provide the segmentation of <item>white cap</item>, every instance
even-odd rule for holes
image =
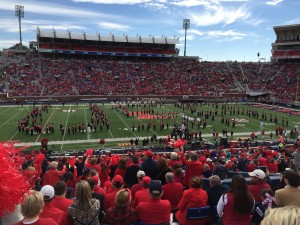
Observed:
[[[145,176],[146,175],[144,171],[140,170],[137,172],[137,177],[140,178]]]
[[[248,173],[250,177],[255,177],[260,179],[264,179],[265,178],[265,174],[264,171],[260,170],[261,169],[257,169],[252,172],[250,172]]]
[[[207,157],[206,162],[212,162],[212,159],[208,158]]]
[[[55,194],[54,188],[50,185],[46,185],[42,187],[41,192],[43,194],[44,198],[44,200],[48,200],[53,198]]]

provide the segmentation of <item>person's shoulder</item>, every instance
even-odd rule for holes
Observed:
[[[51,218],[39,218],[39,219],[36,224],[34,222],[34,225],[45,225],[43,224],[52,225],[58,225],[57,222],[56,222]],[[21,224],[23,224],[22,222]]]
[[[281,189],[279,189],[275,191],[275,195],[279,195],[288,191],[284,188]]]
[[[167,206],[171,206],[170,202],[168,201],[170,200],[164,200],[160,199],[160,204],[166,205]]]

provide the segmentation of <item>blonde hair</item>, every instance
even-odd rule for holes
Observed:
[[[92,198],[91,193],[91,189],[89,183],[86,181],[82,180],[76,184],[76,191],[75,193],[76,199],[75,201],[77,205],[77,208],[83,211],[87,211],[88,210],[92,207],[91,200]]]
[[[115,205],[119,207],[126,207],[130,205],[131,203],[131,196],[128,190],[127,189],[123,189],[118,191],[115,197]]]
[[[261,225],[276,225],[280,224],[293,225],[300,225],[300,208],[296,206],[285,206],[287,207],[273,208],[272,208],[266,211],[265,216],[262,222],[261,221]]]
[[[38,216],[41,212],[44,205],[43,194],[40,192],[33,190],[32,190],[28,193],[30,194],[26,194],[24,201],[21,205],[21,211],[22,215],[26,218],[32,218]]]

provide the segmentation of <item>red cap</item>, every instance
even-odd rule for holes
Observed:
[[[145,155],[148,155],[146,156],[151,157],[153,153],[152,152],[151,150],[147,150],[145,153]]]
[[[146,184],[150,184],[151,178],[149,176],[145,176],[142,178],[142,182]]]
[[[99,178],[98,176],[93,176],[92,179],[96,186],[98,184]]]
[[[116,184],[118,182],[121,184],[125,183],[124,182],[122,176],[118,175],[116,175],[113,179],[113,184]]]

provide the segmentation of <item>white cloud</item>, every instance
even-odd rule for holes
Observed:
[[[26,19],[22,20],[22,32],[31,32],[35,31],[38,27],[42,29],[51,29],[53,28],[57,30],[81,30],[86,28],[83,26],[76,25],[71,22],[65,21],[60,21],[40,20],[24,20]],[[19,32],[18,21],[19,20],[13,19],[1,19],[0,22],[0,29],[1,29],[6,32]]]
[[[88,3],[105,4],[126,4],[131,5],[143,3],[149,2],[152,0],[71,0],[74,2],[81,2],[85,3],[90,2]]]
[[[198,36],[202,36],[206,33],[200,31],[196,29],[189,29],[187,32],[189,34],[193,34]],[[183,34],[186,32],[184,30],[177,30],[178,33]]]
[[[198,30],[194,29],[190,29],[189,31],[188,29],[188,32],[199,36],[205,35],[203,34],[205,33]]]
[[[148,2],[150,3],[146,3],[142,6],[145,8],[148,8],[154,10],[154,11],[158,10],[159,11],[163,11],[167,12],[168,7],[164,4],[162,3]]]
[[[249,19],[244,22],[248,24],[250,25],[255,26],[261,25],[260,24],[265,22],[265,20],[258,18],[252,18],[254,19]]]
[[[196,6],[206,6],[210,5],[210,2],[205,0],[182,0],[180,1],[175,1],[171,2],[171,4],[179,6],[191,7]]]
[[[83,30],[86,28],[82,26],[70,25],[43,25],[38,27],[41,29],[48,29],[63,30]]]
[[[191,19],[196,25],[197,26],[207,26],[219,24],[223,24],[227,25],[235,22],[239,20],[244,20],[248,19],[251,15],[251,13],[244,7],[243,6],[238,8],[226,8],[220,5],[218,6],[214,6],[214,7],[203,12],[195,13],[194,12],[190,14]]]
[[[131,28],[130,26],[126,25],[119,24],[115,23],[105,22],[102,22],[98,23],[99,27],[103,28],[101,29],[111,30],[126,31],[130,30]]]
[[[285,0],[270,0],[265,3],[265,4],[269,5],[274,6],[284,1]]]
[[[7,48],[9,48],[16,44],[20,42],[19,40],[8,40],[0,39],[0,49]],[[29,41],[22,41],[23,46],[27,46],[28,48],[29,44]]]
[[[246,34],[238,32],[236,32],[233,30],[228,30],[226,31],[210,31],[205,34],[212,37],[224,36],[235,37],[242,37],[246,36]]]
[[[27,2],[22,2],[22,5],[24,5],[25,14],[29,12],[30,13],[40,14],[47,15],[51,15],[69,17],[99,18],[120,18],[117,16],[103,13],[95,12],[88,10],[73,8],[64,5],[58,4],[53,4],[46,1],[31,1],[29,2],[25,1]],[[14,11],[15,9],[15,2],[3,0],[0,0],[0,10],[5,10]]]
[[[242,37],[227,37],[223,38],[219,38],[215,40],[215,42],[220,43],[225,42],[229,42],[236,41],[242,39]]]

